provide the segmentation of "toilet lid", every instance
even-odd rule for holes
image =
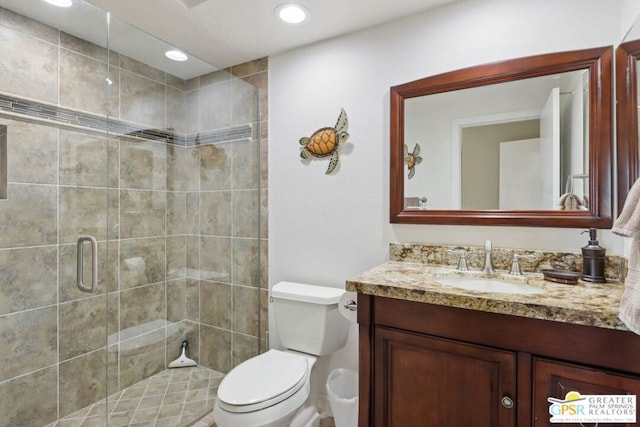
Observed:
[[[229,412],[250,412],[272,406],[291,396],[303,386],[306,380],[308,367],[306,357],[275,350],[270,350],[265,353],[244,362],[231,370],[224,378],[219,387],[217,396],[221,407]]]

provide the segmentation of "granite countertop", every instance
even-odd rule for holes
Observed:
[[[568,285],[545,281],[540,273],[529,273],[522,276],[509,276],[506,272],[486,273],[479,271],[462,272],[449,267],[402,261],[389,261],[346,281],[346,290],[364,294],[496,313],[615,329],[628,330],[618,317],[618,310],[624,286],[621,282],[599,284],[580,281],[574,285]],[[541,288],[544,292],[537,294],[522,294],[492,293],[467,290],[439,284],[436,278],[452,276],[503,278],[508,280],[527,284]]]

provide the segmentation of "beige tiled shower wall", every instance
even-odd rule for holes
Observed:
[[[252,126],[253,138],[194,146],[184,146],[129,137],[116,137],[72,127],[0,115],[0,124],[8,127],[8,200],[0,201],[0,414],[0,426],[42,426],[160,371],[179,354],[181,340],[189,338],[189,355],[205,366],[224,372],[263,349],[266,326],[267,199],[266,148],[266,104],[267,60],[263,59],[186,81],[24,17],[0,8],[0,93],[103,116],[108,106],[110,117],[151,129],[171,129],[179,134],[199,134],[240,125]],[[82,293],[76,286],[76,240],[83,235],[93,235],[99,242],[99,279],[94,293]],[[85,267],[89,270],[89,250],[85,250]],[[263,117],[256,119],[257,100]],[[261,88],[258,93],[241,79]],[[105,90],[107,76],[113,83]]]
[[[198,147],[199,155],[187,153],[187,174],[199,169],[200,178],[187,181],[193,184],[199,184],[199,188],[187,188],[186,275],[186,304],[187,334],[202,362],[213,369],[226,373],[234,366],[264,350],[265,344],[264,338],[268,326],[267,303],[267,160],[266,156],[267,86],[268,60],[264,58],[209,74],[187,81],[187,133],[193,133],[193,117],[200,117],[200,130],[216,129],[243,124],[255,118],[259,109],[260,121],[252,123],[253,138],[250,142],[233,142]],[[199,168],[189,166],[189,159],[199,158]],[[220,102],[231,97],[232,102]],[[202,102],[202,97],[212,101]]]
[[[259,284],[259,322],[260,352],[267,350],[266,336],[268,329],[268,310],[269,306],[268,299],[268,116],[268,58],[267,57],[234,66],[226,70],[234,76],[241,79],[257,88],[259,115],[259,122],[253,138],[259,142],[258,153],[259,169],[259,193],[258,197],[259,205],[259,240],[258,244],[259,272],[257,279]],[[251,352],[244,352],[236,351],[234,358],[234,366],[240,362],[255,354]],[[237,262],[242,262],[238,258]]]

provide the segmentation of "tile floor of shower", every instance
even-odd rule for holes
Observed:
[[[225,374],[199,366],[179,369],[167,369],[114,394],[107,398],[109,408],[108,427],[128,426],[133,427],[215,427],[212,410],[218,387]],[[44,427],[102,427],[106,425],[105,403],[103,399]],[[333,417],[323,417],[320,421],[320,427],[336,427]]]
[[[214,426],[212,412],[218,386],[225,374],[203,367],[191,367],[189,368],[167,369],[112,395],[107,398],[109,408],[108,423],[110,427],[122,426],[143,427],[205,427]],[[105,427],[106,410],[104,400],[88,406],[46,426],[47,427]]]

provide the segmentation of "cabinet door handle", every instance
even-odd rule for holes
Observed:
[[[503,406],[504,407],[508,409],[512,408],[514,406],[514,402],[510,397],[506,396],[505,396],[501,398],[501,403]]]

